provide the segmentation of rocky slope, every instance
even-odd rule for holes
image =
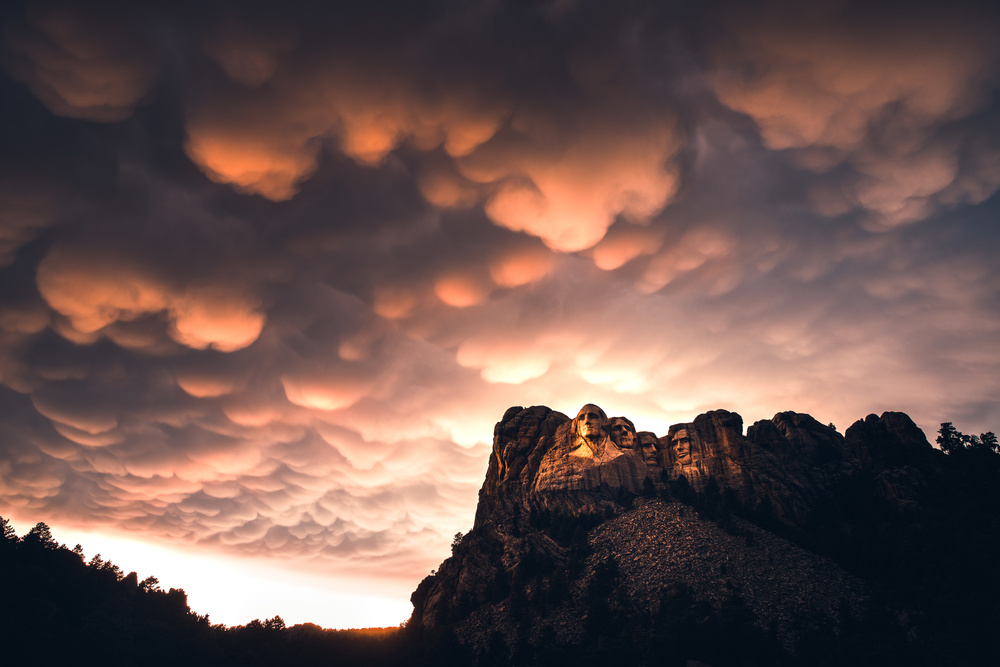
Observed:
[[[860,618],[871,617],[871,583],[892,582],[893,566],[882,558],[902,556],[898,544],[919,545],[921,539],[951,539],[948,524],[937,516],[977,501],[941,490],[956,487],[953,467],[905,414],[889,412],[854,423],[843,436],[807,415],[784,412],[750,426],[744,436],[741,416],[719,409],[673,427],[662,437],[636,430],[625,417],[608,417],[596,406],[584,406],[575,420],[543,406],[509,408],[494,430],[494,444],[473,527],[436,573],[423,581],[413,595],[414,611],[409,628],[449,632],[480,656],[532,655],[540,663],[539,651],[586,646],[630,633],[627,643],[644,656],[657,645],[712,656],[711,638],[686,646],[678,635],[695,637],[721,618],[760,656],[760,664],[808,651],[805,638],[824,633],[833,637]],[[918,631],[905,613],[906,605],[882,596],[879,601],[884,642],[900,644],[893,651],[918,650],[906,637]]]

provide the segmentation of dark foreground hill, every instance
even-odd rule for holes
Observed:
[[[453,554],[413,592],[414,613],[405,628],[377,632],[333,631],[306,624],[287,628],[279,617],[234,628],[214,625],[188,608],[183,590],[161,591],[155,579],[141,581],[98,557],[85,564],[79,552],[60,547],[43,523],[19,540],[6,523],[0,543],[0,645],[5,664],[200,665],[600,665],[996,665],[995,634],[1000,623],[1000,460],[991,438],[969,439],[943,428],[948,456],[935,448],[905,414],[887,413],[854,423],[843,436],[806,415],[784,412],[744,429],[739,414],[718,410],[671,428],[665,437],[635,430],[630,421],[586,405],[575,420],[544,407],[510,408],[495,428],[493,450],[472,530],[454,541]]]
[[[0,540],[0,665],[155,666],[225,666],[402,665],[413,650],[402,642],[397,628],[383,631],[333,631],[306,624],[287,628],[279,617],[232,628],[210,624],[208,617],[191,612],[183,589],[160,590],[155,577],[139,582],[134,572],[126,575],[112,563],[97,556],[85,564],[79,552],[59,545],[44,524],[38,524],[20,540],[2,517],[3,536]]]

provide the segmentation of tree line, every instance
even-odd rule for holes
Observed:
[[[967,435],[959,432],[952,422],[945,422],[941,424],[936,442],[941,450],[947,454],[960,454],[966,452],[971,452],[979,454],[1000,454],[1000,444],[994,432],[990,431],[979,435]]]
[[[183,665],[204,666],[340,665],[364,667],[421,664],[420,652],[398,628],[375,630],[329,630],[309,623],[287,627],[280,615],[234,627],[210,623],[209,617],[190,610],[183,589],[162,590],[156,576],[139,580],[135,572],[124,573],[121,568],[98,554],[85,562],[81,544],[71,549],[59,543],[46,523],[38,523],[20,538],[6,517],[0,519],[0,664],[101,664],[109,666]]]

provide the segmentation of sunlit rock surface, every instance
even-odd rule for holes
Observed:
[[[664,436],[638,431],[626,417],[609,417],[597,406],[585,405],[574,419],[543,406],[509,408],[495,428],[493,447],[472,530],[454,548],[454,554],[413,593],[412,627],[451,629],[462,643],[480,647],[499,632],[505,642],[581,642],[600,569],[614,561],[613,612],[631,618],[654,614],[679,581],[700,601],[720,608],[731,603],[749,611],[755,624],[789,649],[794,645],[804,617],[836,625],[844,613],[860,613],[866,596],[864,584],[831,561],[774,534],[804,535],[818,522],[829,527],[832,541],[851,510],[857,484],[863,484],[868,496],[901,513],[916,503],[924,483],[919,466],[929,463],[933,451],[923,434],[904,413],[874,414],[850,427],[846,436],[806,415],[786,411],[751,425],[743,435],[743,419],[736,413],[718,409],[671,427]],[[726,514],[725,528],[685,506],[694,497],[711,507],[737,507],[755,522]],[[523,624],[526,608],[544,616]]]

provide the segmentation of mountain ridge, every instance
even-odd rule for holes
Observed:
[[[543,406],[509,408],[494,429],[494,443],[472,530],[453,547],[453,555],[413,593],[412,631],[448,632],[482,659],[514,659],[542,664],[545,647],[558,646],[563,652],[623,643],[621,634],[631,627],[638,663],[688,620],[671,617],[672,629],[663,625],[661,610],[680,589],[693,609],[701,605],[708,618],[740,618],[730,629],[758,647],[759,665],[780,659],[803,660],[814,648],[843,635],[866,638],[864,651],[912,654],[915,665],[931,655],[949,656],[948,630],[933,626],[942,613],[926,607],[934,568],[957,565],[954,555],[937,553],[942,545],[971,533],[991,548],[1000,545],[990,529],[997,516],[996,491],[1000,457],[993,456],[973,474],[962,461],[936,450],[905,413],[887,412],[856,421],[843,435],[805,414],[783,411],[744,430],[739,414],[719,409],[670,427],[666,436],[637,432],[626,417],[607,417],[599,407],[587,404],[574,419]],[[999,578],[980,545],[972,572],[996,591]],[[974,608],[996,618],[996,605],[974,592]],[[949,521],[949,512],[965,515],[983,509],[985,522]],[[607,616],[613,637],[593,625],[594,614]],[[944,594],[930,594],[951,612],[960,604]],[[957,650],[957,655],[975,654],[979,645]],[[914,576],[915,592],[908,591],[904,576]],[[711,648],[691,646],[694,656]],[[686,551],[675,548],[680,544],[697,545]],[[981,498],[992,508],[975,508]],[[959,611],[954,618],[975,622]]]

